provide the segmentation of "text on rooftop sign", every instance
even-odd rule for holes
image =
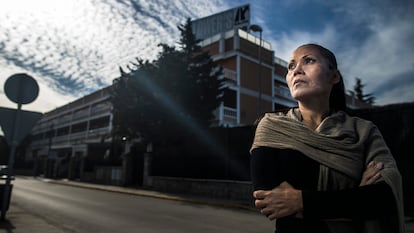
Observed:
[[[248,27],[250,23],[250,5],[249,4],[238,7],[206,17],[192,21],[193,32],[198,39],[205,39],[209,37],[213,36],[222,32],[225,32],[237,28]]]

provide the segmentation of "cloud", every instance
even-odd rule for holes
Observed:
[[[272,45],[275,52],[275,56],[283,59],[287,62],[289,60],[293,51],[299,46],[303,44],[310,43],[315,43],[323,45],[324,47],[331,48],[332,41],[334,41],[337,39],[334,27],[330,25],[326,25],[318,34],[314,34],[310,32],[293,30],[289,32],[282,33],[278,40],[272,40],[270,41]]]
[[[64,104],[74,99],[111,84],[113,79],[119,75],[119,66],[125,66],[137,57],[150,60],[155,58],[158,52],[157,44],[164,43],[174,45],[178,39],[177,25],[185,22],[187,17],[195,18],[204,15],[208,15],[216,11],[220,1],[166,1],[94,0],[69,0],[65,1],[43,0],[36,1],[26,0],[14,0],[0,3],[0,85],[14,72],[19,73],[26,72],[37,79],[41,87],[41,95],[33,106],[46,111]],[[0,98],[2,105],[9,105],[3,94]]]
[[[357,77],[361,78],[366,85],[366,93],[373,93],[377,98],[377,103],[386,104],[400,102],[409,102],[414,101],[414,93],[406,87],[412,87],[414,84],[414,64],[412,57],[414,54],[414,47],[411,42],[414,41],[414,31],[412,24],[414,17],[412,14],[414,7],[412,2],[379,1],[374,4],[370,4],[357,7],[348,6],[348,17],[358,24],[363,24],[368,29],[365,35],[365,39],[360,41],[354,46],[341,50],[340,56],[343,62],[344,74],[350,79]],[[396,94],[398,89],[400,94]],[[396,84],[400,84],[399,88]]]
[[[381,103],[389,104],[399,102],[413,102],[414,100],[413,96],[414,84],[414,71],[412,70],[405,73],[395,75],[391,78],[372,89],[372,93],[379,98],[381,98]],[[380,95],[376,94],[380,92]]]
[[[412,26],[414,5],[413,1],[389,1],[385,0],[375,1],[331,1],[325,4],[329,11],[334,12],[326,21],[318,21],[318,17],[306,14],[306,20],[319,23],[319,30],[302,29],[299,25],[296,29],[291,22],[292,29],[276,32],[271,42],[275,51],[275,55],[283,59],[288,60],[292,51],[299,45],[305,43],[315,42],[329,48],[335,53],[348,90],[353,88],[355,77],[359,77],[366,85],[364,92],[369,93],[374,93],[377,103],[381,105],[392,103],[414,101],[414,93],[408,87],[413,87],[414,77],[414,63],[412,59],[414,52],[413,40],[414,42],[414,30]],[[294,15],[282,15],[286,18],[290,18]]]

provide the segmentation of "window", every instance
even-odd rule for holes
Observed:
[[[65,127],[64,127],[57,129],[57,136],[61,136],[69,134],[69,126]]]
[[[72,133],[83,132],[81,131],[86,131],[87,127],[87,122],[83,122],[81,123],[77,123],[79,124],[72,125]]]
[[[110,117],[108,116],[104,116],[106,117],[103,117],[91,120],[90,123],[89,131],[90,130],[100,128],[108,127],[109,125]]]

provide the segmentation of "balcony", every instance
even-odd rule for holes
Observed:
[[[223,125],[230,124],[228,125],[233,125],[237,124],[237,109],[224,106],[223,109],[223,116],[221,124]]]
[[[73,115],[73,119],[72,119],[73,121],[81,119],[84,119],[89,117],[89,110],[88,108],[84,108],[84,109],[79,110],[74,113]]]
[[[237,83],[237,72],[229,69],[224,68],[223,71],[223,76],[226,82],[227,83],[228,83],[236,85]]]
[[[238,33],[240,37],[249,41],[255,44],[260,46],[260,45],[264,48],[268,50],[272,50],[271,44],[269,42],[265,41],[262,38],[262,41],[259,40],[261,39],[257,37],[252,34],[249,33],[243,30],[239,29],[238,32]]]
[[[109,127],[103,127],[105,128],[101,128],[89,130],[88,134],[88,138],[101,138],[99,137],[103,136],[107,135],[111,133]]]
[[[92,106],[91,111],[91,115],[95,116],[98,115],[108,113],[112,112],[111,111],[111,104],[109,103],[105,103],[103,104],[97,104],[99,105]]]

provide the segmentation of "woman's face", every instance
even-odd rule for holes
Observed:
[[[322,55],[317,47],[309,46],[304,46],[295,50],[289,63],[288,64],[288,72],[286,76],[286,80],[292,96],[295,99],[299,101],[305,101],[317,99],[322,100],[329,101],[329,96],[333,85],[339,81],[339,76],[337,71],[329,68],[329,61],[324,57]]]

